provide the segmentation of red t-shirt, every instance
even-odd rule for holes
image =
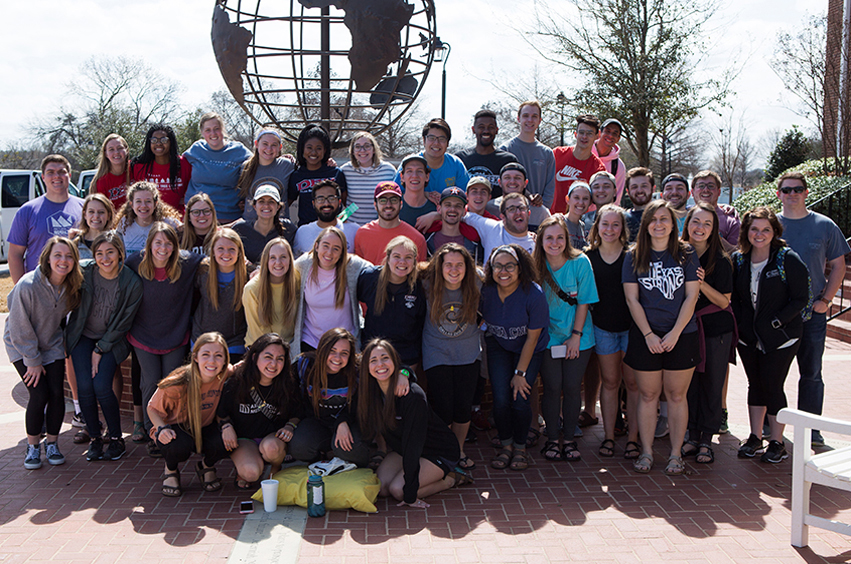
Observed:
[[[387,245],[393,238],[403,235],[412,240],[418,248],[417,261],[425,261],[427,257],[427,246],[424,236],[412,226],[404,222],[395,228],[389,229],[382,228],[378,223],[378,219],[358,228],[355,238],[355,254],[376,265],[381,265],[386,255],[385,250]]]
[[[589,182],[592,175],[599,171],[604,171],[605,167],[600,159],[593,154],[586,160],[576,159],[573,155],[573,147],[558,147],[553,150],[555,159],[555,193],[550,210],[553,213],[566,213],[567,209],[566,197],[569,189],[573,182],[580,179]]]
[[[157,185],[162,201],[173,207],[182,215],[184,211],[184,198],[191,175],[191,165],[185,157],[180,155],[180,172],[173,187],[169,180],[169,164],[160,165],[155,162],[151,164],[150,170],[146,175],[145,170],[148,165],[144,164],[135,164],[131,173],[134,182],[143,180],[151,182]]]
[[[124,174],[120,175],[115,175],[108,173],[97,180],[95,186],[96,192],[104,195],[110,200],[117,211],[125,203],[126,199],[127,183]]]

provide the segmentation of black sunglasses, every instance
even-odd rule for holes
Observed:
[[[796,186],[794,187],[783,187],[779,189],[781,193],[785,194],[789,194],[794,192],[796,194],[802,194],[806,189],[802,186]]]

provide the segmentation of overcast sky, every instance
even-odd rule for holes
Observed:
[[[0,148],[25,138],[27,123],[37,116],[56,109],[61,104],[83,61],[94,55],[141,57],[184,86],[183,100],[190,108],[205,102],[213,91],[225,88],[211,48],[210,29],[214,0],[134,0],[122,3],[112,0],[29,0],[4,3],[4,30],[0,37],[0,74],[3,86],[0,91]],[[545,65],[515,30],[535,12],[535,0],[436,0],[438,35],[453,46],[448,65],[447,120],[458,133],[468,133],[473,114],[487,101],[504,98],[486,79],[508,80],[513,76],[528,77],[536,64]],[[787,129],[793,124],[806,125],[805,120],[789,109],[794,103],[768,65],[778,30],[793,30],[808,11],[825,12],[828,0],[722,0],[728,2],[713,21],[706,64],[709,71],[722,69],[732,61],[747,61],[733,88],[737,94],[729,100],[736,114],[744,112],[752,140],[758,142],[770,131]],[[426,114],[440,115],[440,67],[431,72],[420,99]],[[707,125],[713,132],[716,128],[707,116]],[[285,3],[289,0],[264,0]]]

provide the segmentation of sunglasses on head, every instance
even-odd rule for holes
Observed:
[[[799,194],[803,193],[806,189],[802,186],[796,186],[792,187],[783,187],[779,189],[781,193],[786,194],[794,193]]]

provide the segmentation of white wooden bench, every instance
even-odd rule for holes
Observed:
[[[794,445],[792,463],[793,467],[791,508],[792,518],[791,545],[798,547],[808,546],[808,533],[809,525],[847,535],[851,535],[851,525],[833,520],[815,516],[810,514],[810,489],[812,484],[818,484],[851,492],[851,446],[813,455],[811,448],[811,429],[817,429],[851,436],[851,422],[828,418],[789,408],[783,408],[778,414],[777,420],[781,423],[794,426],[793,441]]]

